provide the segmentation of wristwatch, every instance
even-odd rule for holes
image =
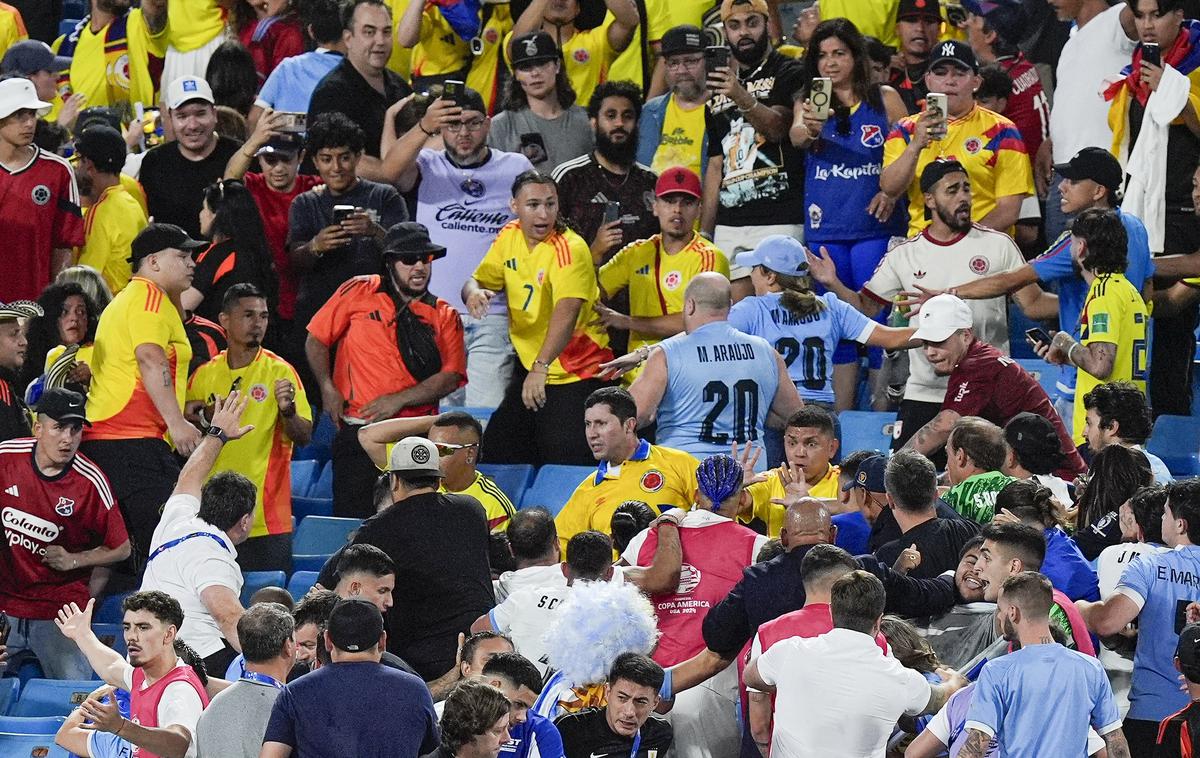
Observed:
[[[226,434],[222,429],[215,425],[210,425],[205,435],[216,438],[223,444],[229,441]]]

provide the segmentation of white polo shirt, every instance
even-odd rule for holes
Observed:
[[[888,252],[863,288],[865,293],[882,304],[890,304],[900,291],[916,291],[916,284],[928,289],[947,290],[987,276],[1012,271],[1026,264],[1014,241],[1006,234],[974,224],[966,234],[950,242],[939,242],[930,237],[927,230],[908,239]],[[973,327],[977,338],[1008,354],[1008,318],[1006,296],[967,300],[974,317]],[[904,400],[939,403],[944,399],[949,377],[938,377],[921,349],[910,350],[910,374],[904,392]]]
[[[184,615],[184,623],[178,634],[203,658],[221,650],[224,644],[220,628],[201,600],[201,591],[212,586],[226,586],[236,595],[240,595],[244,578],[236,561],[236,550],[226,533],[197,517],[200,500],[190,494],[173,495],[166,503],[159,523],[154,532],[149,552],[151,557],[145,570],[141,591],[160,590],[175,598],[181,605]]]
[[[882,652],[872,636],[840,627],[816,638],[788,638],[773,645],[756,661],[763,681],[777,687],[771,748],[772,758],[855,758],[884,755],[888,737],[901,714],[916,715],[924,710],[931,696],[931,687],[923,675]]]

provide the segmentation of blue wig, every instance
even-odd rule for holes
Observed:
[[[699,490],[712,502],[712,508],[714,512],[719,510],[721,504],[742,488],[744,474],[742,466],[730,456],[721,454],[708,457],[698,466],[697,477]]]

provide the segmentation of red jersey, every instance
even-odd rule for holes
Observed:
[[[1020,132],[1031,160],[1035,157],[1041,144],[1048,137],[1050,105],[1036,68],[1020,52],[1015,56],[998,59],[997,63],[1013,80],[1013,89],[1007,101],[1007,105],[1002,115],[1012,121]]]
[[[1071,434],[1065,427],[1041,385],[1015,361],[988,344],[975,339],[962,360],[950,375],[942,409],[954,411],[962,416],[979,416],[1002,427],[1017,414],[1027,411],[1044,417],[1053,424],[1062,444],[1062,451],[1067,457],[1065,462],[1055,473],[1068,481],[1085,472],[1087,468],[1074,445]]]
[[[60,248],[81,247],[85,241],[79,194],[73,172],[68,162],[59,156],[38,149],[25,165],[15,170],[0,165],[0,225],[4,238],[2,255],[4,276],[0,278],[0,303],[23,299],[35,300],[51,280],[51,264],[52,250]]]
[[[0,554],[0,609],[18,618],[47,620],[54,618],[64,603],[75,602],[82,607],[89,598],[88,583],[92,569],[84,568],[63,572],[52,569],[43,562],[46,547],[53,544],[75,553],[100,547],[117,548],[128,540],[126,528],[106,477],[96,465],[79,453],[62,475],[51,478],[43,476],[33,463],[35,439],[23,438],[0,443],[0,511],[6,547]]]
[[[299,279],[294,270],[286,245],[288,234],[289,209],[294,198],[322,183],[319,176],[299,174],[296,179],[292,192],[278,192],[269,188],[262,174],[248,172],[244,177],[244,183],[254,198],[261,214],[266,238],[273,258],[279,282],[278,301],[278,313],[280,317],[290,320],[294,318]]]
[[[675,592],[652,597],[661,637],[652,656],[660,665],[667,667],[680,663],[703,651],[706,647],[702,634],[702,625],[708,611],[727,596],[732,588],[742,579],[744,569],[754,562],[760,535],[741,525],[707,511],[690,511],[679,528],[683,555],[680,580]],[[657,546],[657,531],[649,531],[637,553],[637,566],[651,565]]]
[[[361,408],[379,397],[409,389],[419,383],[406,366],[397,343],[396,306],[377,275],[357,276],[342,285],[309,322],[308,332],[327,347],[337,346],[332,378],[334,385],[347,401],[345,415],[361,418]],[[441,372],[453,372],[459,375],[458,387],[466,383],[466,363],[463,326],[458,312],[446,302],[427,293],[420,298],[410,301],[409,308],[418,319],[431,327],[441,360]],[[406,407],[396,415],[401,417],[426,415],[437,412],[437,402],[431,405]]]
[[[145,671],[139,667],[133,668],[130,704],[130,721],[143,727],[159,727],[158,718],[158,706],[167,686],[176,682],[185,682],[195,689],[205,708],[210,703],[204,686],[191,666],[181,663],[153,684],[143,689],[145,681]],[[159,758],[156,754],[151,753],[140,747],[134,747],[133,754],[134,758]]]
[[[282,16],[271,16],[254,21],[244,26],[239,33],[239,40],[251,54],[258,77],[258,89],[262,86],[278,64],[285,58],[305,53],[305,38],[298,16],[294,14],[287,14]]]

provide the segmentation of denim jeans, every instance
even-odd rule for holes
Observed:
[[[20,665],[32,655],[36,657],[47,679],[82,680],[93,678],[93,671],[86,658],[74,642],[61,634],[53,620],[27,619],[9,617],[11,627],[7,642],[9,661],[8,668],[11,673],[15,674]]]
[[[467,363],[468,383],[445,398],[442,404],[446,406],[497,408],[502,400],[512,374],[516,358],[509,334],[508,317],[506,313],[489,314],[482,319],[477,319],[467,315],[462,316],[464,326]]]

